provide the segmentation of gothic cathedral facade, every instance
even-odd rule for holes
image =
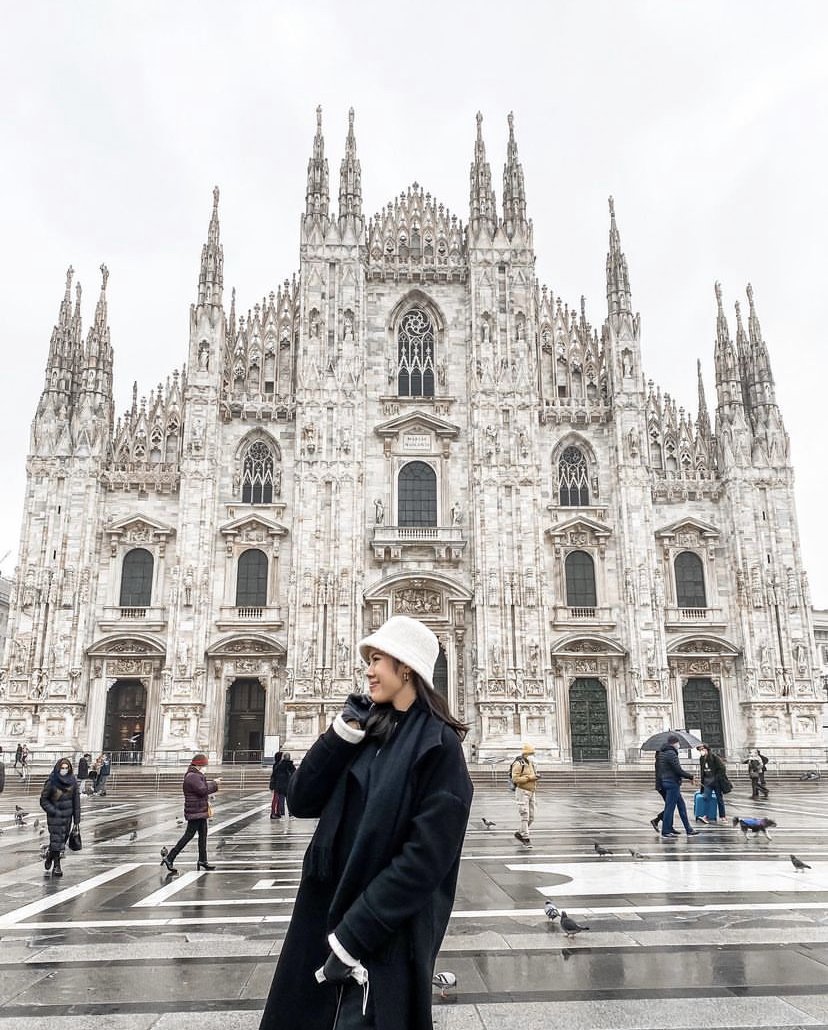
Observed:
[[[203,250],[186,365],[115,421],[106,268],[93,322],[84,340],[70,268],[32,429],[23,524],[0,687],[0,739],[49,750],[104,749],[153,762],[203,749],[216,760],[255,760],[276,739],[292,752],[307,749],[363,677],[355,642],[394,613],[426,621],[441,641],[435,684],[469,728],[469,756],[493,761],[530,739],[545,762],[637,762],[642,740],[667,726],[699,730],[712,746],[731,752],[757,745],[784,759],[811,757],[822,742],[808,581],[800,552],[788,442],[750,286],[746,325],[737,303],[733,337],[716,286],[715,421],[712,427],[701,378],[695,419],[645,378],[627,267],[611,200],[606,315],[599,329],[535,281],[533,238],[511,116],[500,210],[496,202],[478,114],[466,225],[416,183],[371,219],[364,216],[352,111],[339,178],[338,213],[333,215],[319,111],[300,238],[299,273],[243,314],[225,301],[217,192]]]

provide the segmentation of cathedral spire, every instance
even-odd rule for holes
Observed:
[[[618,315],[624,312],[631,312],[632,306],[627,261],[621,249],[620,235],[617,227],[615,215],[614,200],[610,196],[609,205],[611,220],[609,239],[609,249],[606,266],[608,310],[609,316]]]
[[[491,236],[494,232],[496,225],[496,206],[495,195],[492,187],[491,170],[486,157],[485,145],[482,136],[482,115],[479,111],[476,116],[477,127],[473,161],[470,170],[470,225],[475,234],[485,227]]]
[[[776,406],[774,379],[770,365],[769,355],[763,339],[760,324],[756,312],[752,285],[748,284],[746,288],[749,305],[748,332],[750,343],[750,365],[749,376],[754,397],[754,403],[758,406]]]
[[[526,201],[523,169],[518,157],[518,152],[514,134],[514,121],[513,112],[508,114],[509,138],[507,148],[507,158],[504,166],[503,181],[503,216],[506,234],[508,238],[512,238],[517,228],[526,228]]]
[[[220,240],[218,209],[219,197],[219,189],[217,185],[213,190],[213,208],[208,230],[208,238],[202,249],[199,281],[198,304],[220,306],[222,302],[223,272],[223,249]]]
[[[354,108],[349,109],[349,126],[346,141],[345,155],[342,161],[340,170],[339,207],[340,227],[344,220],[349,218],[359,222],[357,229],[361,228],[362,214],[361,170],[359,161],[356,155],[356,142],[354,132]]]
[[[741,396],[741,381],[734,348],[730,337],[728,324],[723,308],[721,284],[717,281],[714,286],[717,304],[716,340],[715,353],[716,379],[717,388],[733,382],[739,384],[739,392]],[[730,397],[731,402],[737,398]]]
[[[111,395],[112,352],[108,322],[106,291],[109,274],[107,266],[103,264],[99,267],[102,275],[102,283],[93,323],[88,332],[84,357],[84,368],[79,386],[82,392],[98,392],[107,396]]]
[[[308,164],[306,196],[306,216],[328,219],[329,215],[329,185],[328,162],[324,155],[324,139],[322,133],[322,109],[319,105],[316,110],[317,123],[312,154]]]
[[[46,377],[39,410],[43,411],[48,397],[57,409],[68,403],[71,397],[79,319],[79,299],[74,312],[72,304],[72,287],[74,270],[71,266],[67,269],[64,294],[59,308],[58,319],[52,331],[46,368]]]
[[[701,361],[697,360],[698,413],[697,418],[697,430],[704,438],[709,439],[711,432],[711,425],[706,400],[705,390],[703,381]]]

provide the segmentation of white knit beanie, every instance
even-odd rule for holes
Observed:
[[[379,629],[362,640],[358,646],[359,652],[363,659],[368,663],[371,650],[378,650],[393,657],[408,666],[420,676],[429,688],[433,689],[433,676],[434,668],[439,652],[439,642],[434,633],[422,623],[407,616],[392,616]]]

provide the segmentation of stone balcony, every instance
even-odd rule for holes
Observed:
[[[665,608],[665,628],[669,630],[685,630],[689,628],[705,628],[718,631],[726,629],[727,623],[721,608],[683,608],[670,606]]]
[[[552,606],[552,622],[553,628],[563,630],[585,629],[602,630],[610,630],[615,628],[616,622],[612,609],[607,607],[567,606]]]
[[[166,628],[169,610],[165,607],[141,606],[118,606],[116,607],[104,607],[103,612],[98,621],[102,631],[107,632],[116,632],[126,629],[135,630],[158,631]]]
[[[430,551],[436,561],[459,562],[467,543],[462,527],[458,526],[439,527],[435,526],[394,526],[378,525],[373,528],[371,544],[377,561],[405,559],[407,552],[410,557],[421,557],[424,551]]]
[[[274,631],[282,628],[284,624],[280,606],[221,606],[219,616],[215,623],[220,630],[251,629]]]

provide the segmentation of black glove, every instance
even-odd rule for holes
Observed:
[[[351,975],[353,967],[343,963],[332,951],[328,957],[321,970],[322,978],[319,982],[325,982],[335,984],[344,983]]]
[[[373,703],[369,695],[365,694],[351,693],[347,698],[342,713],[342,717],[346,723],[352,721],[358,723],[360,729],[364,729]]]

